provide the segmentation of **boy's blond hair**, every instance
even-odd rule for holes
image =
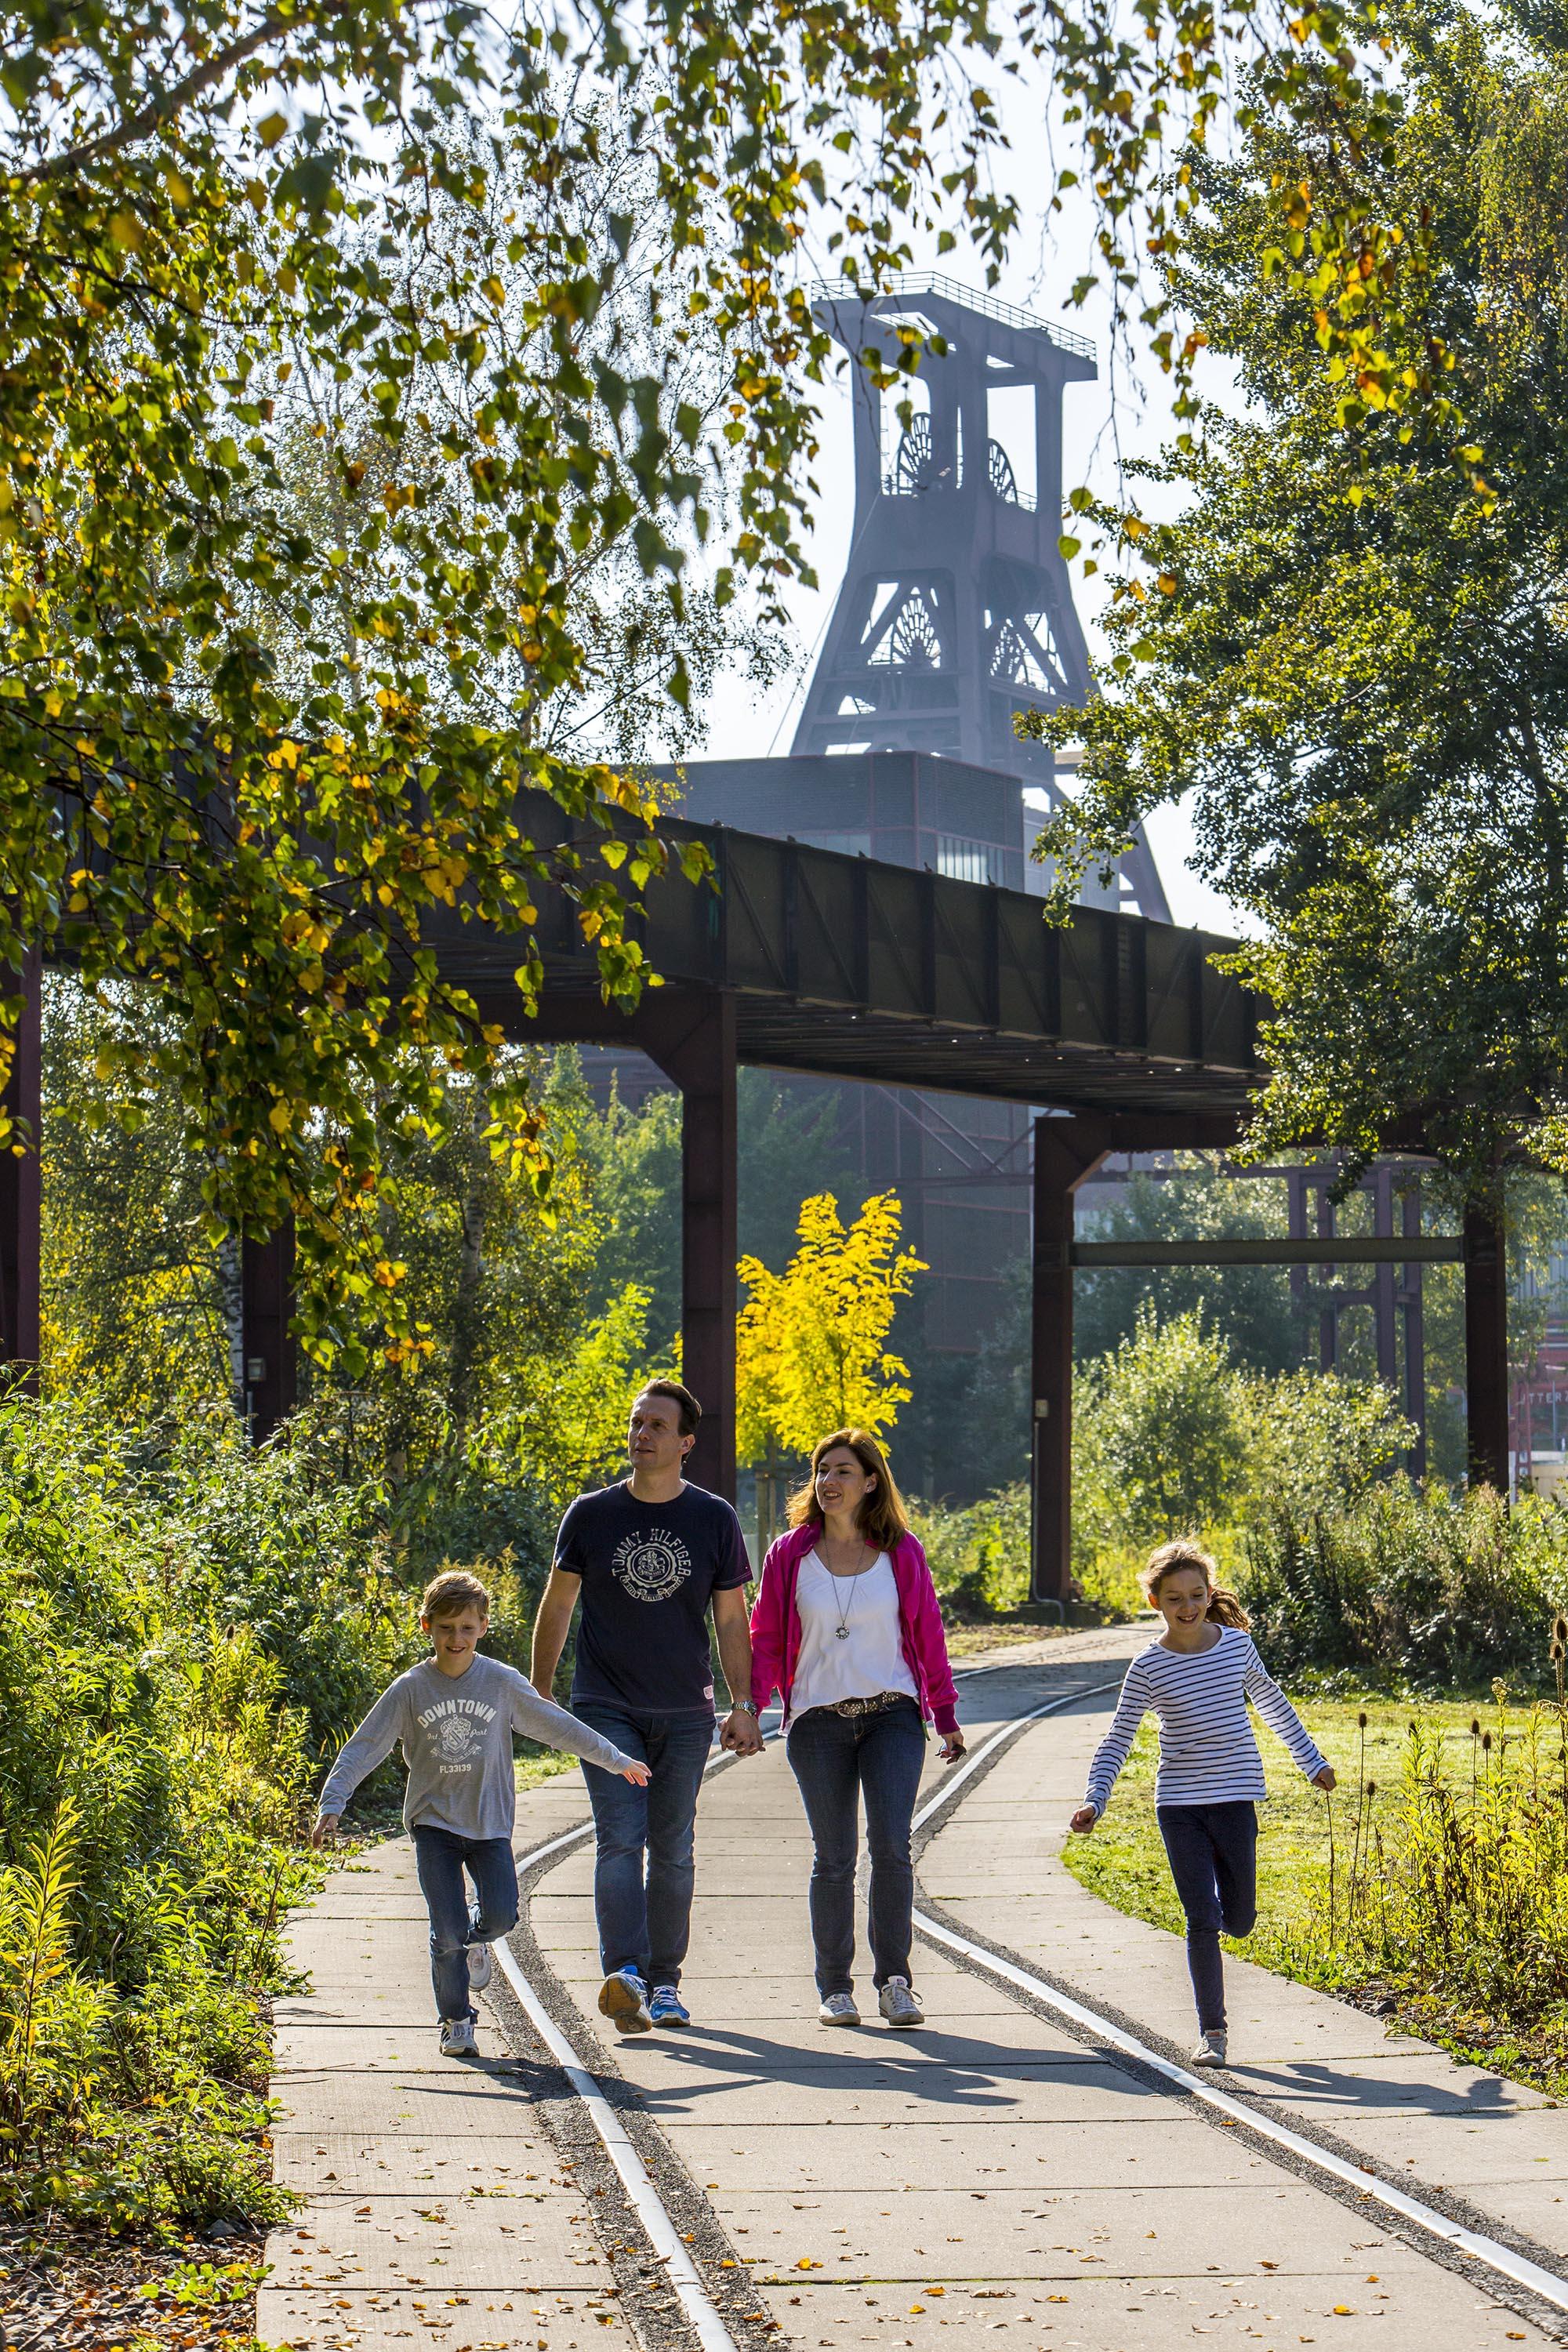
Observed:
[[[450,1569],[439,1572],[427,1585],[421,1598],[419,1613],[422,1624],[436,1617],[459,1614],[465,1608],[473,1607],[488,1619],[490,1609],[490,1595],[483,1582],[469,1570]]]

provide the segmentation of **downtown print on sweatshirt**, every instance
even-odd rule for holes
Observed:
[[[1306,1777],[1312,1780],[1327,1763],[1289,1702],[1265,1668],[1248,1632],[1222,1626],[1217,1642],[1204,1652],[1183,1654],[1156,1642],[1131,1661],[1112,1720],[1089,1768],[1085,1800],[1102,1816],[1140,1725],[1149,1711],[1160,1718],[1161,1742],[1155,1796],[1156,1807],[1219,1804],[1266,1799],[1267,1792],[1261,1760],[1247,1713],[1248,1697],[1288,1748]]]
[[[332,1768],[320,1801],[321,1813],[341,1814],[359,1783],[400,1744],[409,1771],[403,1816],[405,1827],[433,1826],[472,1840],[510,1837],[515,1818],[514,1731],[616,1772],[632,1760],[589,1726],[547,1699],[515,1668],[479,1653],[460,1676],[448,1675],[427,1659],[393,1681],[349,1739]]]

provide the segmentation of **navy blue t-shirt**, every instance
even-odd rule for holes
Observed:
[[[611,1703],[647,1715],[710,1717],[715,1707],[707,1614],[713,1592],[744,1586],[752,1575],[740,1521],[729,1503],[689,1483],[671,1503],[643,1504],[624,1482],[579,1497],[566,1511],[556,1542],[555,1565],[582,1579],[581,1611],[571,1703]]]

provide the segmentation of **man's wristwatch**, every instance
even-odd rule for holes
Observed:
[[[759,1717],[759,1709],[754,1701],[748,1697],[742,1697],[733,1700],[733,1709],[745,1712],[754,1718]]]

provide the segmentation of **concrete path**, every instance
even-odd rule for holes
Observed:
[[[590,2064],[641,2098],[657,2177],[717,2289],[750,2275],[736,2343],[817,2347],[1012,2345],[1031,2352],[1155,2352],[1196,2339],[1290,2352],[1305,2342],[1404,2352],[1486,2352],[1565,2337],[1301,2173],[928,1945],[916,1950],[924,2032],[827,2032],[816,2025],[805,1897],[811,1850],[794,1780],[779,1747],[712,1775],[700,1807],[689,2032],[600,2042],[589,1848],[574,1851],[538,1879],[518,1953]],[[566,2351],[589,2342],[690,2346],[673,2313],[632,2335],[594,2222],[605,2206],[574,2188],[528,2103],[548,2074],[516,2009],[500,2000],[518,2057],[510,2073],[444,2067],[434,2050],[421,1906],[401,1840],[360,1874],[338,1876],[296,1935],[316,1990],[279,2011],[279,2172],[312,2193],[303,2229],[274,2240],[279,2282],[262,2298],[261,2338],[368,2352],[396,2343]],[[1260,1970],[1227,1962],[1237,2063],[1230,2083],[1417,2185],[1457,2189],[1489,2219],[1567,2251],[1568,2114]],[[1061,1830],[1114,1695],[1110,1689],[1025,1732],[963,1795],[924,1849],[919,1874],[931,1905],[1184,2056],[1192,2028],[1180,1940],[1110,1912],[1061,1869]],[[1049,1696],[1115,1680],[1144,1633],[1121,1630],[1048,1643],[967,1685],[963,1711],[972,1742]],[[529,1799],[518,1842],[532,1847],[586,1811],[575,1775]]]

